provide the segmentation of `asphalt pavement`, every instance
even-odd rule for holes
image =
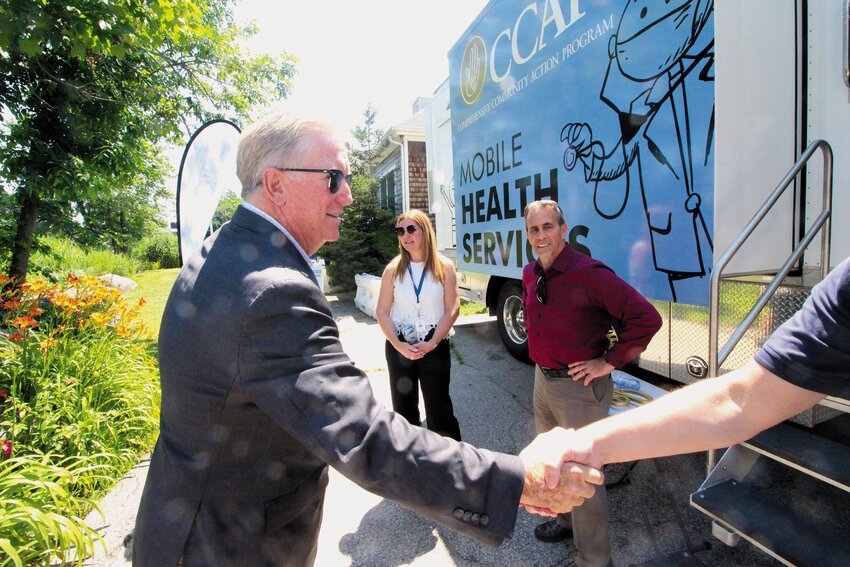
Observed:
[[[514,536],[498,548],[490,548],[364,490],[331,469],[316,563],[317,567],[476,566],[542,567],[566,565],[577,555],[570,541],[554,544],[541,543],[533,537],[533,527],[542,519],[519,510]],[[614,562],[616,566],[645,565],[769,566],[778,564],[745,542],[730,548],[711,537],[711,521],[688,505],[688,496],[703,480],[705,457],[703,453],[605,467],[610,501],[610,526]],[[533,368],[510,357],[500,342],[493,317],[473,316],[459,318],[454,339],[451,392],[464,441],[488,449],[517,454],[534,436],[532,402]],[[94,511],[86,520],[102,532],[107,549],[83,564],[89,567],[118,567],[130,565],[134,517],[147,470],[147,461],[143,461],[100,503],[103,516]],[[391,408],[382,334],[375,320],[357,310],[350,295],[328,295],[338,324],[343,345],[356,364],[369,375],[376,398]]]

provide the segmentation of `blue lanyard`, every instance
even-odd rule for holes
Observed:
[[[423,266],[418,286],[416,284],[413,280],[413,276],[412,269],[410,264],[408,264],[408,271],[410,275],[411,281],[413,285],[417,303],[419,303],[420,294],[424,281],[425,270],[425,266]]]

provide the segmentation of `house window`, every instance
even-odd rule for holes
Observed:
[[[379,197],[379,205],[383,208],[395,211],[396,207],[395,190],[395,172],[391,172],[380,180]]]

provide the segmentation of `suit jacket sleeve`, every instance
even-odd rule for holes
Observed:
[[[396,501],[451,528],[494,546],[512,534],[523,484],[524,468],[518,457],[482,450],[410,425],[404,418],[385,409],[374,397],[367,378],[342,351],[337,328],[326,300],[314,283],[297,270],[282,270],[253,299],[242,321],[239,351],[239,378],[248,397],[284,429],[324,461],[367,490]]]

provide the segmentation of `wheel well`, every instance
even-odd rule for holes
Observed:
[[[490,315],[495,315],[496,313],[499,292],[505,282],[512,280],[512,278],[507,278],[500,276],[491,276],[489,279],[487,288],[485,301]]]

